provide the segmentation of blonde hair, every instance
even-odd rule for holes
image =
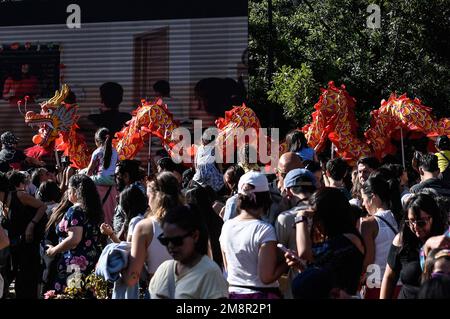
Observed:
[[[154,195],[150,203],[151,207],[146,216],[154,217],[159,221],[161,221],[165,214],[169,209],[174,208],[181,205],[184,205],[185,201],[180,189],[180,184],[178,180],[174,174],[170,172],[163,172],[158,174],[157,178],[147,183],[147,192],[150,192]]]

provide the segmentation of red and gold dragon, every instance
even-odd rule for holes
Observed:
[[[390,140],[392,133],[401,128],[406,130],[423,132],[429,137],[450,134],[450,119],[446,118],[438,120],[433,117],[431,113],[432,109],[423,105],[419,99],[410,100],[406,95],[397,96],[393,92],[387,101],[383,100],[380,108],[371,112],[371,124],[364,134],[366,140],[362,140],[357,137],[357,123],[354,111],[356,100],[347,93],[344,84],[337,88],[333,81],[329,81],[327,89],[323,89],[319,100],[314,106],[315,110],[312,115],[312,122],[302,128],[309,145],[317,151],[322,151],[327,138],[335,145],[337,154],[341,157],[352,163],[363,156],[374,155],[380,159],[394,150]]]
[[[26,150],[28,156],[39,158],[55,150],[64,151],[64,155],[69,156],[72,162],[72,166],[76,168],[85,168],[89,164],[90,154],[83,135],[77,134],[78,104],[63,103],[71,89],[67,85],[63,85],[61,91],[56,91],[55,96],[49,100],[41,104],[41,113],[30,112],[25,113],[25,123],[33,127],[38,126],[40,131],[32,138],[35,146]],[[160,99],[154,102],[149,102],[141,99],[141,105],[132,112],[132,119],[126,123],[122,130],[116,133],[113,144],[117,151],[120,160],[133,159],[140,151],[151,135],[159,138],[166,149],[172,155],[172,148],[179,142],[177,135],[172,133],[179,127],[179,121],[175,121],[166,104]],[[260,123],[253,110],[246,105],[236,106],[225,114],[225,118],[220,118],[216,121],[216,125],[219,130],[218,140],[222,143],[224,148],[229,139],[236,137],[235,131],[239,128],[243,129],[254,128],[259,134]],[[195,156],[195,147],[191,146],[184,150],[191,159]],[[268,139],[268,145],[270,150],[270,139]],[[238,147],[234,143],[234,148]]]
[[[344,84],[337,88],[331,80],[327,89],[323,89],[319,101],[314,105],[315,110],[312,115],[312,122],[301,129],[305,134],[310,146],[319,152],[324,148],[327,139],[334,143],[337,155],[352,163],[362,156],[374,155],[380,158],[392,152],[390,138],[394,132],[400,128],[412,131],[420,131],[430,137],[450,134],[450,119],[444,118],[437,121],[431,114],[431,108],[424,106],[419,99],[410,100],[406,95],[398,96],[392,93],[387,101],[382,100],[380,108],[371,112],[371,125],[364,134],[365,140],[357,138],[357,123],[354,111],[356,100],[347,93]],[[64,103],[70,88],[64,84],[61,91],[57,91],[54,97],[42,104],[40,113],[26,112],[25,121],[29,126],[40,126],[38,134],[33,137],[34,147],[27,150],[27,156],[39,157],[53,150],[61,150],[70,157],[74,167],[83,168],[89,164],[90,153],[82,136],[77,133],[78,105]],[[140,106],[132,113],[133,117],[120,132],[116,133],[113,143],[117,150],[120,159],[133,159],[152,135],[159,138],[166,149],[171,153],[172,149],[179,141],[173,131],[180,126],[161,99],[151,103],[142,99]],[[219,130],[217,140],[224,148],[227,141],[236,137],[235,130],[253,128],[259,133],[260,122],[252,109],[244,105],[234,107],[225,113],[225,117],[216,120],[216,125]],[[283,142],[279,148],[279,155],[286,151],[286,146]],[[195,148],[193,147],[187,150],[190,157],[194,156]],[[268,151],[272,141],[267,137]]]
[[[172,140],[172,132],[179,127],[179,123],[173,119],[173,115],[169,111],[166,105],[160,99],[155,102],[150,102],[143,100],[138,108],[132,112],[132,118],[121,131],[116,133],[113,143],[121,160],[126,159],[133,159],[142,148],[148,139],[150,134],[159,138],[166,148],[170,149],[176,141]]]
[[[132,113],[132,118],[122,130],[116,133],[113,144],[117,150],[121,160],[134,158],[139,152],[148,140],[150,134],[159,138],[164,146],[172,156],[177,155],[184,156],[181,154],[172,154],[172,147],[179,142],[177,134],[173,134],[175,129],[179,128],[179,122],[174,119],[167,106],[160,98],[155,102],[141,101],[141,105]],[[216,125],[219,130],[218,140],[225,146],[226,141],[234,136],[233,132],[238,128],[246,129],[251,127],[259,130],[260,126],[259,121],[254,112],[249,108],[244,105],[235,107],[231,110],[226,112],[225,118],[220,118],[216,121]],[[192,159],[194,157],[195,149],[194,145],[185,149],[188,157]]]
[[[78,104],[63,103],[71,90],[67,85],[63,85],[60,91],[56,91],[54,97],[41,104],[41,112],[37,113],[30,111],[25,114],[25,123],[32,127],[39,127],[39,131],[33,138],[34,146],[26,150],[27,156],[39,158],[50,153],[55,150],[62,151],[64,156],[69,156],[71,162],[71,166],[80,169],[87,167],[90,160],[90,153],[84,138],[81,134],[77,133],[78,109]]]

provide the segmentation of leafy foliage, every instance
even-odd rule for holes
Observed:
[[[272,89],[269,92],[269,100],[284,106],[284,115],[288,118],[292,119],[295,123],[301,123],[303,119],[309,117],[309,107],[315,103],[312,98],[314,96],[317,89],[317,84],[313,77],[312,71],[306,64],[302,64],[300,69],[294,69],[289,66],[282,66],[277,74],[275,75]]]
[[[282,108],[285,116],[299,126],[309,122],[311,113],[320,93],[319,87],[323,87],[332,79],[338,85],[344,82],[350,94],[357,99],[356,114],[363,128],[368,125],[371,110],[378,108],[382,99],[388,99],[390,92],[407,93],[410,98],[419,97],[424,104],[431,107],[438,118],[450,116],[450,36],[450,7],[447,0],[435,0],[424,2],[420,0],[382,0],[374,1],[352,0],[273,0],[273,28],[269,31],[267,13],[267,0],[251,0],[249,6],[250,96],[252,105],[269,105],[273,103]],[[372,30],[366,26],[366,21],[371,13],[365,12],[370,3],[377,3],[381,9],[381,28]],[[275,71],[272,84],[268,72],[268,53],[271,49],[273,53]]]

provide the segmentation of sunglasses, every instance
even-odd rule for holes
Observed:
[[[171,244],[175,246],[179,246],[183,245],[184,239],[184,238],[188,237],[192,235],[192,232],[190,232],[182,236],[170,237],[165,237],[163,236],[165,235],[161,234],[157,237],[160,242],[163,246],[168,246],[170,242]]]
[[[405,220],[406,225],[409,225],[407,226],[412,227],[414,224],[417,227],[424,227],[429,222],[430,218],[431,217],[427,217],[427,218],[416,220]]]

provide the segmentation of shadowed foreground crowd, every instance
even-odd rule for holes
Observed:
[[[357,298],[373,299],[384,298],[450,298],[449,202],[450,198],[450,144],[447,136],[437,139],[437,153],[416,154],[413,161],[417,179],[409,177],[404,167],[394,162],[381,163],[374,158],[361,158],[353,168],[340,158],[328,159],[319,156],[307,146],[303,134],[295,130],[286,137],[290,151],[280,156],[275,174],[268,174],[255,163],[249,163],[250,146],[240,147],[242,161],[232,165],[219,165],[213,161],[214,141],[205,137],[198,149],[193,169],[176,164],[163,152],[158,153],[155,172],[148,177],[135,160],[119,161],[107,128],[101,128],[95,135],[96,148],[87,169],[78,171],[66,165],[56,168],[28,157],[17,147],[18,141],[12,132],[4,132],[1,137],[0,168],[0,268],[0,294],[5,298],[57,298],[68,294],[81,282],[94,275],[105,283],[106,297],[116,299],[196,298],[200,299]]]

